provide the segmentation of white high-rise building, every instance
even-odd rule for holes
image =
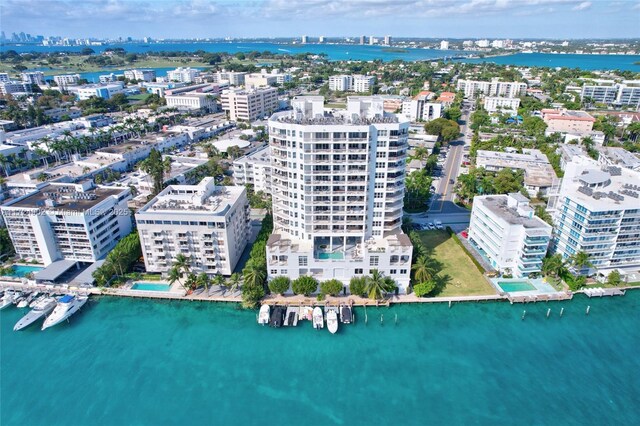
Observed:
[[[388,46],[391,45],[391,37],[390,35],[386,35],[385,37],[384,35],[384,45]]]
[[[325,38],[324,36],[320,36],[319,39],[319,43],[323,43],[325,42]]]
[[[440,49],[443,50],[448,50],[449,48],[449,42],[445,40],[442,40],[440,44]]]
[[[71,74],[67,75],[57,75],[52,78],[54,78],[54,82],[60,87],[64,87],[77,84],[78,80],[80,79],[80,75],[78,74]]]
[[[23,82],[31,84],[42,85],[44,84],[44,76],[43,72],[39,71],[34,71],[36,72],[25,72],[21,73],[21,77],[22,81]]]
[[[489,96],[484,98],[484,109],[488,112],[495,112],[499,110],[504,113],[516,114],[520,104],[520,98],[496,97],[491,97]]]
[[[423,91],[412,99],[402,103],[402,113],[412,121],[422,120],[423,121],[430,121],[442,117],[442,104],[438,102],[430,102],[429,100],[433,94],[427,91]]]
[[[134,69],[132,70],[128,70],[124,71],[124,77],[130,80],[136,80],[139,82],[143,81],[146,82],[153,82],[156,78],[156,71],[151,69]]]
[[[554,246],[555,251],[567,259],[579,251],[584,251],[589,254],[589,259],[594,269],[605,276],[614,269],[635,272],[640,271],[640,172],[620,167],[598,165],[595,161],[582,158],[581,161],[572,161],[566,164],[564,176],[555,194],[550,194],[549,205],[555,225]]]
[[[345,91],[361,93],[368,93],[375,84],[376,78],[375,76],[358,75],[335,75],[329,77],[329,89],[333,91]]]
[[[335,278],[347,285],[352,277],[367,275],[375,268],[395,280],[403,294],[409,285],[412,246],[408,237],[401,232],[406,157],[409,122],[406,117],[384,112],[382,97],[348,97],[346,110],[325,113],[323,96],[296,97],[292,102],[293,111],[276,113],[268,120],[272,163],[272,186],[274,230],[267,243],[268,278],[285,275],[293,279],[308,274],[322,281]]]
[[[186,68],[180,67],[173,70],[167,71],[167,81],[175,81],[183,83],[190,83],[194,81],[196,77],[200,75],[200,71],[189,67]]]
[[[530,207],[528,199],[519,193],[513,193],[506,195],[498,195],[478,196],[474,197],[469,229],[469,242],[485,256],[494,268],[502,273],[509,273],[516,277],[526,277],[532,273],[539,273],[551,239],[552,227],[542,220],[534,215],[534,210]]]
[[[306,44],[308,41],[308,36],[304,35],[301,38],[301,43]]]
[[[192,271],[197,274],[203,271],[209,275],[231,275],[247,243],[249,232],[249,207],[245,188],[237,186],[216,187],[213,177],[206,177],[197,185],[171,185],[158,194],[154,199],[137,212],[135,216],[147,272],[167,272],[173,267],[173,261],[178,254],[183,254],[190,258]]]
[[[19,259],[34,259],[45,266],[62,259],[91,262],[104,258],[115,245],[119,239],[129,234],[132,228],[131,214],[126,202],[131,196],[129,189],[101,188],[93,188],[90,181],[76,184],[66,184],[52,183],[26,195],[15,199],[1,207],[3,217]]]
[[[365,43],[365,36],[360,36],[359,39],[359,43],[360,45],[364,45]]]

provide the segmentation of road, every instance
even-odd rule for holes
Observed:
[[[445,226],[449,225],[453,228],[463,229],[468,226],[470,218],[470,211],[455,204],[454,199],[454,191],[455,183],[459,174],[464,152],[464,145],[470,145],[470,140],[467,136],[467,124],[469,120],[470,113],[469,106],[465,106],[460,121],[462,122],[461,127],[462,138],[449,143],[449,147],[445,163],[442,172],[442,176],[437,185],[435,193],[432,196],[429,210],[425,213],[409,214],[413,222],[423,224],[437,220],[441,221]]]

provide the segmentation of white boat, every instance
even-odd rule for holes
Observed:
[[[28,298],[23,298],[18,302],[17,307],[20,308],[24,308],[28,307],[29,303],[29,302]]]
[[[47,298],[48,296],[43,294],[32,300],[29,305],[30,308],[34,308],[36,304]]]
[[[334,310],[329,310],[327,313],[327,327],[329,331],[333,334],[337,333],[338,327],[338,316],[336,311]]]
[[[313,310],[313,325],[314,329],[320,329],[324,327],[324,318],[322,310],[320,307],[315,307]]]
[[[265,325],[269,324],[270,314],[270,309],[269,305],[265,305],[267,304],[261,306],[258,317],[258,324]]]
[[[46,319],[42,327],[43,330],[56,325],[68,318],[80,309],[87,301],[89,297],[85,296],[65,295],[58,300],[57,305],[51,314]]]
[[[7,290],[0,301],[0,310],[4,309],[13,304],[14,296],[14,295],[13,291]]]
[[[51,297],[40,300],[32,309],[16,323],[14,327],[14,331],[20,330],[30,325],[34,322],[43,317],[47,315],[53,311],[57,304],[55,298]]]

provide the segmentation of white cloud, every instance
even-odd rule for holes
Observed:
[[[592,2],[588,1],[585,1],[573,7],[572,10],[576,11],[580,11],[588,9],[592,6]]]

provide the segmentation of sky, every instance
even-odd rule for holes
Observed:
[[[0,28],[8,35],[22,31],[35,35],[81,38],[115,38],[119,37],[188,38],[253,37],[340,36],[354,37],[360,35],[439,38],[640,38],[640,0],[336,0],[44,0],[0,0]]]

